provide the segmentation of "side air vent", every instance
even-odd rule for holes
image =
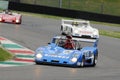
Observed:
[[[67,64],[67,62],[65,61],[62,63]]]
[[[42,60],[45,62],[47,62],[47,60],[45,59]]]
[[[50,60],[52,61],[50,62],[59,63],[59,61],[57,60]]]

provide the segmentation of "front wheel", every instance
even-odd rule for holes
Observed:
[[[19,22],[16,24],[21,24],[22,22],[22,15],[19,19]]]
[[[37,65],[41,64],[37,61],[35,61],[36,65]]]
[[[63,31],[63,26],[61,26],[60,30]]]
[[[85,65],[85,57],[83,56],[80,67],[84,67]]]
[[[61,26],[60,31],[61,31],[61,35],[62,35],[66,34],[63,32],[63,26]]]
[[[71,36],[73,33],[73,29],[71,27],[70,32]]]
[[[98,59],[98,53],[95,55],[94,56],[93,65],[91,66],[95,67],[97,63]]]
[[[19,20],[21,21],[17,24],[21,24],[22,23],[22,19]]]

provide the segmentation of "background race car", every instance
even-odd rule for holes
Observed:
[[[17,24],[21,24],[22,20],[22,15],[17,13],[14,13],[9,10],[4,10],[4,11],[0,13],[0,22],[8,22]]]
[[[98,54],[98,50],[97,46],[98,42],[98,39],[93,39],[77,38],[72,38],[72,43],[74,43],[75,44],[73,48],[69,48],[63,47],[66,45],[64,45],[67,39],[66,36],[55,36],[54,38],[53,36],[52,42],[46,46],[42,46],[37,49],[36,48],[35,55],[35,63],[38,64],[46,64],[61,65],[75,67],[93,66],[96,66],[97,62]]]
[[[61,34],[72,34],[70,35],[78,37],[91,38],[99,38],[99,33],[98,29],[94,28],[90,26],[90,22],[89,21],[81,20],[66,20],[62,19],[61,27],[60,31],[61,29]]]

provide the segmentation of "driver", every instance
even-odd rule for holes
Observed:
[[[87,28],[88,24],[89,23],[83,23],[83,27]]]
[[[4,10],[5,14],[10,14],[11,16],[12,12],[9,10]]]
[[[74,43],[72,39],[72,36],[67,35],[66,38],[67,38],[64,45],[64,48],[69,49],[74,49],[75,44]]]
[[[72,24],[74,26],[78,26],[79,25],[78,22],[73,21]]]

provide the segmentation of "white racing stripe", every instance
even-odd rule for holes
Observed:
[[[34,65],[35,64],[34,61],[34,51],[31,50],[25,47],[11,41],[5,38],[1,37],[0,38],[1,38],[0,43],[1,41],[1,47],[2,47],[7,50],[14,53],[12,54],[15,54],[15,58],[13,60],[5,61],[0,62],[0,67],[10,67],[19,66]]]
[[[11,67],[20,66],[18,65],[14,65],[4,64],[0,64],[0,67]]]
[[[19,53],[15,53],[15,55],[19,55],[30,56],[34,56],[34,54],[27,54]]]
[[[21,51],[25,50],[26,51],[30,51],[34,53],[35,52],[27,48],[8,48],[6,49],[13,50],[23,50]]]
[[[16,58],[27,60],[33,60],[34,62],[34,58],[30,58],[22,57],[18,57]]]
[[[11,60],[8,62],[20,63],[24,63],[28,65],[29,64],[36,64],[33,62],[29,62],[19,61]]]

